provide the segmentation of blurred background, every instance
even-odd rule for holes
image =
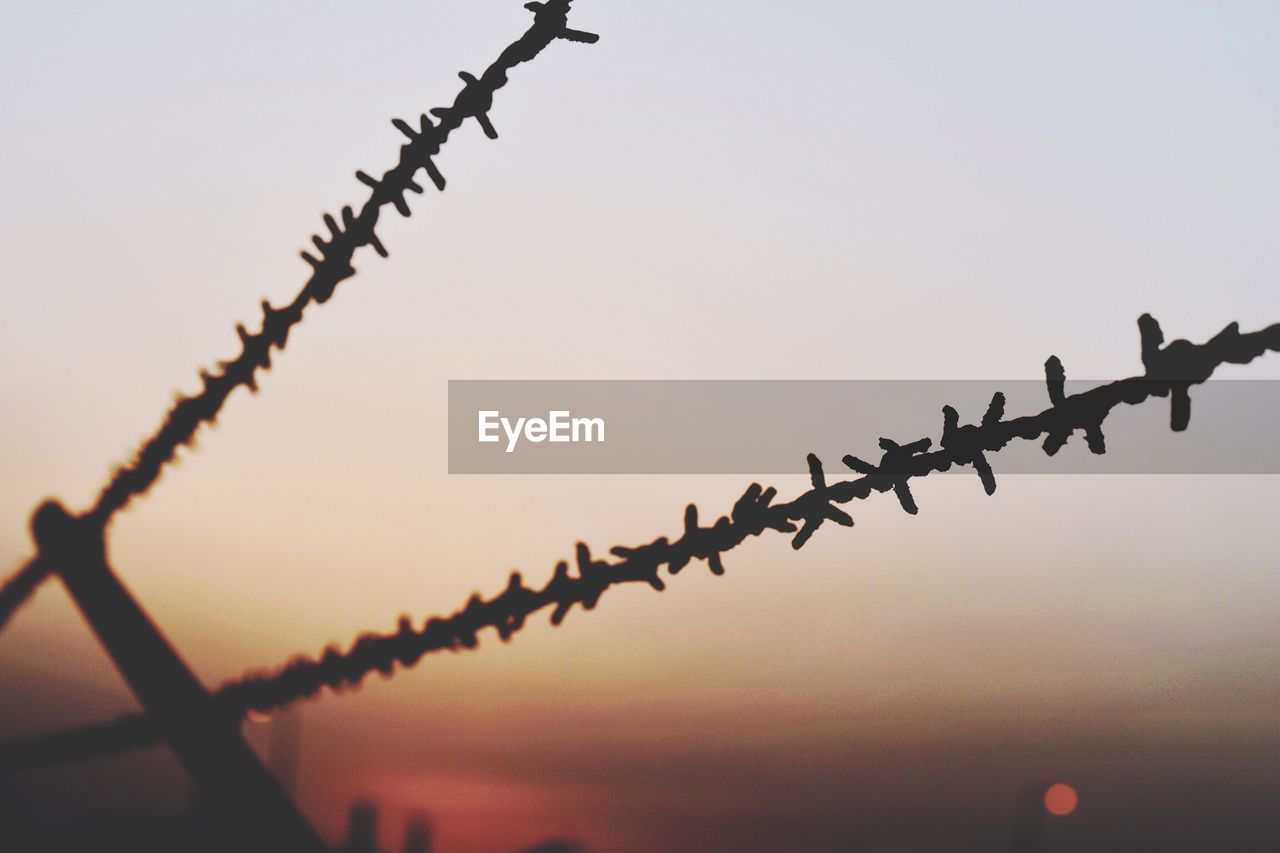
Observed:
[[[1280,6],[1265,2],[577,3],[570,24],[602,35],[595,47],[559,42],[513,74],[491,112],[499,141],[466,124],[437,159],[450,185],[379,228],[392,258],[359,255],[359,274],[293,333],[256,399],[238,391],[213,429],[111,528],[111,556],[120,574],[207,685],[435,612],[499,591],[512,567],[539,584],[580,538],[598,551],[678,532],[686,502],[718,516],[746,487],[742,477],[447,476],[445,381],[466,378],[1037,378],[1051,353],[1078,379],[1138,372],[1137,316],[1151,311],[1171,336],[1201,340],[1235,319],[1247,330],[1280,321],[1280,97]],[[304,814],[336,844],[357,801],[377,805],[380,845],[398,850],[406,821],[428,814],[437,851],[513,850],[554,838],[591,850],[1006,850],[1027,790],[1063,781],[1079,792],[1078,808],[1043,825],[1043,850],[1274,850],[1280,848],[1280,579],[1275,477],[1004,477],[991,499],[967,476],[919,483],[917,518],[883,498],[854,506],[855,530],[824,530],[799,554],[778,536],[735,549],[722,579],[691,566],[661,594],[626,587],[553,631],[540,617],[507,646],[486,635],[478,653],[430,656],[412,670],[246,728],[265,755],[273,736],[297,738],[292,790]],[[7,2],[0,34],[0,288],[0,568],[15,570],[29,553],[28,513],[50,494],[78,508],[156,424],[175,391],[197,389],[196,369],[237,351],[234,323],[293,297],[308,269],[297,257],[322,214],[368,195],[351,173],[389,167],[400,142],[388,121],[452,101],[459,69],[480,73],[531,21],[519,2],[66,3]],[[60,586],[49,583],[0,638],[0,736],[6,739],[114,717],[137,707]],[[12,798],[49,824],[182,814],[190,796],[176,762],[162,749],[6,779]],[[1275,358],[1221,375],[1280,378]],[[806,482],[773,479],[786,497]]]

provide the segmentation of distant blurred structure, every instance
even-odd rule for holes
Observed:
[[[376,806],[366,800],[359,800],[352,804],[348,814],[348,825],[347,836],[344,846],[340,849],[345,853],[380,853],[377,843],[379,816]]]
[[[418,813],[410,816],[406,824],[403,846],[403,853],[433,853],[433,836],[431,823],[426,815]]]
[[[342,853],[384,853],[378,845],[379,827],[379,812],[374,804],[366,800],[359,800],[352,804],[348,817],[348,828],[346,841],[340,849]],[[432,824],[426,815],[419,812],[411,815],[406,822],[401,853],[433,853],[433,837]]]

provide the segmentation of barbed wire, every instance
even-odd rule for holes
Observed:
[[[355,685],[371,672],[390,674],[397,666],[410,667],[428,652],[476,648],[480,631],[491,628],[505,642],[536,612],[551,607],[550,623],[558,626],[575,605],[591,611],[605,591],[620,584],[643,583],[661,592],[666,585],[660,569],[674,576],[695,560],[704,562],[713,575],[725,574],[723,555],[748,539],[770,531],[792,534],[792,546],[799,550],[826,521],[853,527],[854,520],[840,505],[892,490],[904,512],[918,513],[909,481],[958,466],[972,466],[989,496],[997,485],[988,457],[1014,440],[1043,439],[1043,451],[1053,457],[1078,430],[1094,454],[1106,452],[1102,424],[1118,404],[1137,405],[1154,396],[1171,398],[1171,429],[1185,431],[1190,419],[1190,388],[1207,380],[1222,364],[1245,364],[1268,352],[1280,351],[1280,324],[1243,335],[1235,322],[1201,345],[1180,338],[1165,345],[1160,325],[1148,314],[1139,319],[1143,373],[1070,395],[1064,394],[1065,370],[1056,355],[1044,363],[1050,406],[1039,413],[1005,419],[1005,396],[997,391],[978,424],[961,424],[959,413],[947,404],[937,450],[929,437],[905,443],[880,438],[881,458],[872,463],[847,454],[841,461],[859,477],[831,483],[818,456],[808,455],[811,488],[788,503],[773,503],[778,491],[752,482],[726,515],[703,527],[696,504],[686,506],[682,532],[674,541],[664,536],[642,545],[611,547],[612,561],[595,558],[586,543],[576,543],[572,575],[568,560],[556,563],[551,579],[541,588],[527,587],[520,572],[511,572],[505,590],[487,601],[477,594],[452,615],[427,618],[419,629],[403,616],[394,634],[363,633],[345,651],[330,646],[317,658],[296,658],[273,672],[251,674],[222,686],[216,697],[232,714],[271,710],[329,688]]]
[[[414,178],[421,169],[440,191],[446,182],[433,160],[449,137],[468,118],[474,118],[488,138],[497,139],[497,133],[488,117],[496,91],[508,82],[508,72],[521,63],[532,60],[555,39],[594,44],[599,36],[568,27],[567,19],[572,0],[549,0],[524,5],[534,16],[534,24],[518,39],[507,47],[479,78],[465,71],[458,73],[465,84],[450,106],[433,108],[420,116],[416,126],[397,118],[391,122],[406,138],[396,164],[378,179],[358,170],[355,177],[370,188],[370,195],[357,214],[350,205],[342,208],[339,217],[324,214],[328,237],[312,236],[315,253],[304,250],[300,254],[313,270],[308,280],[290,304],[278,309],[263,300],[260,331],[250,333],[243,324],[236,325],[242,351],[232,359],[219,362],[214,370],[201,370],[202,390],[193,396],[180,395],[166,414],[160,428],[143,443],[130,461],[116,468],[86,516],[102,527],[134,498],[150,490],[181,447],[190,443],[203,425],[214,423],[230,394],[240,386],[257,391],[257,371],[271,368],[271,349],[284,350],[290,331],[302,321],[307,306],[326,303],[339,283],[355,275],[352,261],[357,250],[368,245],[384,258],[388,252],[375,232],[382,206],[391,205],[405,218],[411,215],[405,193],[423,193],[423,187]],[[36,556],[27,560],[0,588],[0,629],[51,573],[52,568]]]
[[[672,541],[664,536],[642,545],[611,547],[612,562],[595,558],[585,543],[576,543],[573,574],[567,560],[556,563],[551,579],[541,588],[526,587],[520,572],[512,572],[503,591],[487,601],[477,593],[451,615],[428,617],[419,629],[404,615],[393,633],[363,633],[344,651],[332,645],[317,658],[297,657],[274,671],[252,673],[223,685],[213,697],[218,713],[233,721],[253,711],[269,712],[328,689],[356,686],[373,671],[390,676],[398,667],[413,667],[426,653],[477,648],[481,631],[492,628],[505,643],[538,611],[551,607],[550,623],[559,625],[575,605],[591,611],[609,587],[641,582],[661,592],[667,586],[660,570],[675,576],[695,560],[704,562],[714,575],[725,574],[723,555],[752,537],[771,531],[792,534],[792,547],[799,550],[826,521],[853,527],[854,519],[838,505],[892,491],[904,512],[919,512],[909,481],[958,466],[972,466],[988,496],[996,491],[996,479],[988,457],[1013,441],[1043,439],[1043,451],[1053,457],[1078,430],[1092,453],[1105,454],[1104,421],[1119,404],[1138,405],[1152,397],[1171,398],[1171,429],[1185,431],[1190,419],[1190,387],[1205,382],[1223,364],[1246,364],[1268,352],[1280,352],[1280,323],[1244,334],[1234,322],[1203,344],[1180,339],[1165,344],[1161,327],[1149,314],[1138,319],[1144,373],[1066,396],[1066,371],[1056,355],[1044,362],[1049,407],[1038,413],[1006,419],[1004,394],[996,392],[978,424],[961,424],[958,410],[945,404],[938,450],[930,437],[904,443],[881,437],[881,459],[872,463],[847,454],[842,463],[859,477],[829,484],[823,464],[813,453],[808,456],[811,488],[789,502],[773,503],[777,491],[752,482],[726,515],[703,527],[696,504],[686,506],[682,534]],[[94,757],[158,742],[160,735],[144,716],[136,715],[93,726],[0,745],[0,768],[18,769]]]

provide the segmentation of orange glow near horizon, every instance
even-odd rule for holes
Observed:
[[[1070,815],[1076,810],[1078,803],[1078,794],[1074,788],[1064,783],[1057,783],[1050,786],[1046,791],[1044,797],[1044,804],[1047,811],[1051,814],[1058,817],[1065,817]]]

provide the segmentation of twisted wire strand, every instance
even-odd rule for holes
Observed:
[[[242,346],[240,354],[211,371],[201,371],[203,390],[194,396],[177,398],[158,431],[145,441],[130,462],[118,468],[100,493],[90,515],[105,522],[133,498],[148,491],[181,446],[189,443],[202,425],[214,422],[230,393],[240,385],[256,391],[256,371],[269,369],[271,349],[284,350],[290,330],[302,321],[305,309],[312,303],[324,304],[332,295],[338,284],[356,274],[351,262],[357,249],[370,245],[383,258],[388,255],[375,230],[382,206],[391,205],[404,217],[412,215],[404,194],[424,192],[414,176],[422,169],[440,191],[446,182],[432,160],[451,133],[468,118],[475,118],[490,139],[498,138],[488,116],[496,91],[508,82],[508,72],[521,63],[530,61],[557,38],[593,43],[598,37],[566,27],[571,0],[550,0],[525,6],[534,13],[534,24],[518,39],[502,51],[498,59],[478,78],[465,71],[458,74],[465,84],[450,107],[433,108],[420,116],[417,128],[398,118],[392,124],[406,137],[397,164],[377,178],[358,170],[355,177],[370,188],[370,196],[357,214],[349,206],[342,208],[340,220],[327,213],[324,217],[329,237],[312,236],[316,254],[303,250],[300,255],[312,268],[312,275],[292,302],[280,309],[262,302],[263,318],[259,332],[249,333],[242,324],[236,327]]]
[[[612,560],[595,558],[585,543],[576,543],[573,575],[566,560],[556,564],[552,578],[541,588],[526,587],[518,570],[510,575],[506,588],[488,601],[477,594],[452,615],[429,617],[419,628],[403,616],[395,633],[363,633],[345,651],[331,646],[317,658],[298,657],[273,672],[253,673],[222,686],[216,697],[231,714],[267,711],[316,694],[322,689],[358,685],[371,671],[390,675],[397,666],[411,667],[428,652],[476,648],[480,631],[491,627],[504,642],[521,629],[530,615],[551,607],[550,623],[559,625],[575,604],[591,611],[605,591],[620,584],[644,583],[661,592],[666,586],[660,568],[674,576],[695,560],[703,561],[715,576],[726,572],[721,556],[749,538],[771,531],[792,534],[792,547],[801,548],[826,521],[853,527],[853,518],[838,505],[892,490],[904,511],[918,513],[909,481],[958,466],[972,466],[989,496],[997,487],[988,456],[1015,440],[1043,439],[1043,450],[1052,457],[1079,430],[1093,454],[1106,452],[1102,424],[1116,405],[1137,405],[1154,396],[1171,398],[1171,429],[1186,430],[1190,415],[1189,387],[1206,381],[1222,364],[1246,364],[1268,352],[1280,351],[1280,323],[1243,335],[1235,322],[1207,341],[1196,345],[1180,338],[1165,345],[1160,325],[1148,314],[1139,319],[1143,373],[1071,395],[1064,394],[1065,370],[1056,355],[1044,363],[1050,406],[1039,413],[1005,420],[1005,395],[996,393],[978,424],[961,424],[957,410],[943,406],[943,425],[938,450],[929,437],[903,444],[880,438],[881,460],[872,463],[847,454],[842,463],[859,477],[829,484],[821,461],[811,453],[808,458],[812,488],[789,502],[773,503],[777,490],[752,483],[726,515],[703,527],[696,504],[686,507],[682,534],[673,540],[664,536],[642,545],[611,547]]]
[[[211,370],[201,370],[202,390],[193,396],[178,396],[157,431],[140,446],[130,461],[116,468],[86,516],[103,527],[134,498],[150,490],[181,447],[190,443],[203,425],[213,423],[233,390],[243,386],[256,393],[258,370],[270,370],[272,349],[284,350],[290,331],[301,322],[308,305],[326,303],[339,283],[355,275],[352,261],[357,250],[369,245],[383,258],[388,253],[375,231],[382,207],[390,204],[405,218],[412,214],[404,195],[425,191],[415,178],[421,169],[440,191],[447,182],[433,161],[450,134],[469,118],[475,119],[489,139],[498,135],[488,117],[496,91],[507,83],[509,70],[534,58],[557,38],[582,43],[596,43],[598,36],[568,27],[567,18],[572,0],[549,0],[525,4],[535,20],[525,33],[501,52],[497,60],[478,77],[464,71],[458,74],[465,84],[450,106],[433,108],[420,116],[416,126],[397,118],[391,123],[406,137],[397,164],[377,178],[357,170],[356,178],[370,188],[370,195],[357,214],[350,205],[342,208],[339,218],[327,213],[323,217],[329,236],[313,235],[314,252],[303,250],[300,255],[313,268],[309,279],[291,302],[280,309],[263,300],[261,327],[250,333],[243,324],[236,325],[242,351]],[[51,572],[44,562],[34,557],[0,587],[0,629]]]
[[[942,432],[937,451],[928,437],[902,444],[882,437],[880,461],[872,463],[847,454],[841,461],[859,477],[829,484],[821,460],[809,454],[811,488],[788,503],[773,503],[777,490],[752,483],[729,511],[709,526],[701,526],[696,505],[686,507],[683,533],[673,541],[664,536],[642,545],[611,547],[612,561],[595,559],[585,543],[576,543],[574,575],[565,560],[557,563],[551,580],[539,589],[525,587],[520,572],[512,572],[503,591],[487,601],[476,593],[454,614],[427,618],[419,629],[403,616],[395,633],[363,633],[345,651],[331,646],[317,659],[298,656],[274,671],[254,672],[223,685],[213,697],[219,713],[232,723],[253,710],[267,712],[321,692],[356,685],[374,671],[387,675],[416,664],[428,652],[477,648],[479,632],[491,627],[504,642],[518,632],[533,613],[551,607],[550,623],[558,626],[576,604],[590,611],[608,588],[627,583],[644,583],[659,591],[666,589],[660,568],[675,576],[694,560],[705,562],[713,575],[725,574],[722,554],[769,530],[791,534],[793,548],[800,549],[826,521],[853,527],[853,518],[837,505],[892,491],[906,513],[919,512],[909,481],[958,466],[972,466],[988,496],[994,493],[997,482],[986,454],[997,452],[1014,440],[1043,440],[1042,449],[1053,457],[1078,430],[1093,453],[1105,453],[1104,421],[1119,404],[1138,405],[1152,397],[1170,397],[1172,430],[1184,431],[1190,423],[1190,388],[1207,380],[1223,364],[1247,364],[1269,352],[1280,352],[1280,323],[1246,334],[1233,322],[1208,341],[1196,345],[1182,338],[1166,344],[1159,324],[1148,314],[1138,319],[1144,373],[1067,396],[1065,368],[1055,355],[1044,363],[1049,407],[1038,413],[1006,420],[1004,395],[996,392],[978,424],[961,424],[956,409],[944,405]],[[100,756],[159,742],[161,734],[145,716],[133,715],[109,722],[0,745],[0,769],[24,769]]]

